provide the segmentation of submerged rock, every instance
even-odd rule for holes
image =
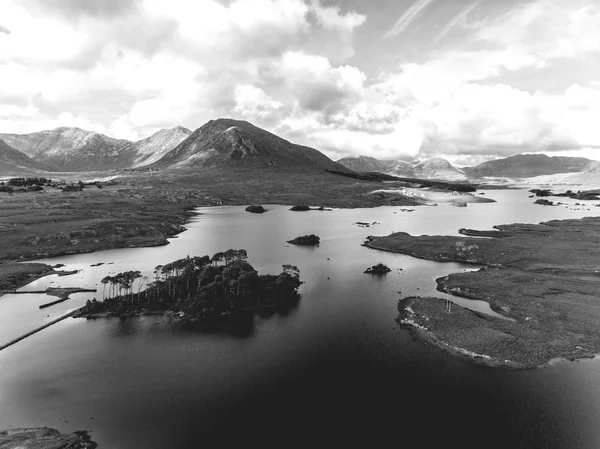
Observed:
[[[385,265],[381,263],[378,264],[373,266],[364,271],[364,273],[377,275],[381,275],[386,274],[391,271],[391,269]]]
[[[248,212],[255,213],[262,213],[266,212],[262,205],[251,205],[244,209]]]
[[[457,201],[453,201],[455,202],[451,202],[450,205],[457,207],[467,207],[467,203],[465,202]]]
[[[321,239],[317,236],[313,234],[309,235],[307,235],[298,237],[292,240],[287,241],[288,243],[297,245],[310,246],[314,246],[319,244]]]
[[[290,208],[290,211],[310,211],[311,209],[309,206],[305,205],[297,205]]]

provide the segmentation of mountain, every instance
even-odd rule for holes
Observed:
[[[179,126],[173,128],[163,129],[144,139],[127,144],[120,150],[121,155],[119,159],[123,160],[122,167],[128,166],[137,167],[151,164],[157,161],[187,138],[192,133],[189,129]]]
[[[49,166],[60,171],[98,170],[100,169],[121,168],[119,159],[120,149],[131,142],[125,140],[115,139],[98,133],[82,130],[78,128],[70,128],[62,127],[54,129],[27,134],[0,134],[0,138],[9,145],[25,154],[35,161]]]
[[[433,158],[420,162],[412,167],[413,176],[417,178],[432,179],[444,179],[448,180],[459,179],[465,179],[466,177],[464,172],[450,164],[447,160],[440,158]]]
[[[433,158],[414,164],[400,160],[385,161],[365,156],[342,158],[337,162],[354,171],[361,172],[370,172],[375,171],[401,177],[411,177],[429,179],[463,179],[466,177],[463,171],[453,166],[447,160],[440,158]]]
[[[358,172],[378,172],[385,173],[391,168],[391,161],[385,161],[367,156],[360,156],[356,157],[348,157],[337,160],[336,162],[353,171]]]
[[[414,164],[405,161],[399,160],[394,161],[389,161],[389,167],[385,173],[401,177],[410,177],[414,176]]]
[[[321,170],[328,169],[347,171],[347,169],[313,148],[297,145],[244,121],[229,119],[218,119],[210,121],[192,133],[176,147],[151,166],[160,167],[223,166],[239,166],[293,168],[301,167]]]
[[[23,153],[11,147],[7,143],[0,139],[0,173],[31,171],[47,170],[49,168],[41,164],[40,164],[33,160]]]
[[[470,177],[500,177],[525,178],[559,173],[580,172],[590,168],[593,162],[589,159],[574,157],[550,157],[543,154],[525,155],[518,155],[486,162],[474,167],[465,168],[464,171]]]

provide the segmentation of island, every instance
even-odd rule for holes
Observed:
[[[556,359],[575,359],[592,357],[600,351],[600,296],[600,217],[589,217],[581,219],[555,220],[537,224],[513,224],[497,226],[491,231],[459,230],[465,237],[443,236],[413,236],[402,232],[383,237],[370,236],[364,245],[370,248],[401,253],[428,260],[461,262],[484,266],[477,271],[456,273],[437,279],[437,289],[455,296],[486,301],[501,317],[495,317],[453,305],[448,313],[444,299],[413,297],[402,299],[399,304],[401,324],[408,326],[422,338],[448,351],[485,364],[515,368],[530,368],[547,364]]]
[[[267,212],[266,211],[262,205],[249,205],[251,206],[247,206],[245,210],[248,212],[260,214]]]
[[[381,263],[379,263],[365,270],[364,273],[369,274],[378,275],[382,275],[386,274],[391,271],[391,269],[385,265]]]
[[[151,282],[138,271],[129,271],[102,278],[103,295],[109,294],[103,301],[91,300],[73,315],[77,318],[120,317],[124,318],[139,315],[172,312],[185,321],[195,321],[234,313],[253,312],[269,309],[288,308],[300,300],[298,289],[301,284],[298,267],[290,265],[282,265],[282,272],[276,275],[266,274],[261,275],[246,261],[247,253],[244,249],[236,250],[231,249],[211,256],[188,257],[155,267],[155,280]]]
[[[320,237],[319,237],[314,234],[312,234],[308,235],[300,236],[292,240],[287,241],[288,243],[296,245],[305,246],[314,246],[319,245],[320,241]]]

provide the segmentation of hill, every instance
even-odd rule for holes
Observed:
[[[0,138],[12,147],[20,151],[35,161],[46,165],[56,170],[63,171],[94,170],[117,168],[122,168],[119,158],[121,148],[131,142],[125,140],[115,139],[101,134],[76,128],[61,127],[55,129],[26,134],[0,134]]]
[[[229,119],[219,119],[210,121],[190,134],[186,139],[151,166],[158,167],[198,167],[241,166],[277,168],[305,168],[322,170],[329,169],[346,171],[348,170],[313,148],[297,145],[244,121]]]
[[[29,171],[36,172],[42,170],[48,170],[48,167],[45,166],[36,162],[23,153],[11,147],[7,143],[0,139],[0,174],[4,173]]]
[[[559,173],[580,172],[585,170],[591,167],[593,161],[585,158],[571,157],[552,157],[542,154],[523,154],[485,162],[475,167],[464,168],[465,173],[470,177],[496,177],[525,178]]]

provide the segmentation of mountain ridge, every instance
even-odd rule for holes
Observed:
[[[23,153],[35,161],[46,165],[58,171],[72,171],[117,168],[113,162],[119,153],[119,149],[130,142],[123,139],[115,139],[96,132],[83,130],[79,128],[60,127],[52,130],[45,130],[33,133],[23,134],[0,134],[0,138],[13,148]]]
[[[548,156],[544,154],[522,154],[485,162],[474,167],[466,167],[463,169],[468,176],[473,177],[497,177],[526,178],[560,173],[579,172],[583,171],[591,167],[593,161],[585,158],[558,156]]]

